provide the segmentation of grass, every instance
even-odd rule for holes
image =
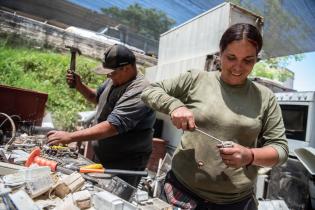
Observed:
[[[30,47],[35,45],[32,43],[14,42],[9,36],[5,38],[0,38],[0,84],[43,92],[48,94],[48,101],[46,104],[46,111],[52,112],[55,126],[60,129],[72,130],[75,127],[77,118],[77,112],[94,109],[94,107],[83,98],[77,91],[69,88],[65,80],[66,72],[69,67],[70,59],[70,53],[66,54],[61,54],[53,50],[45,49],[43,48],[37,49]],[[93,59],[81,56],[77,58],[77,63],[76,67],[77,71],[81,76],[83,82],[94,89],[104,81],[104,77],[93,74],[90,70],[97,66],[99,62]]]

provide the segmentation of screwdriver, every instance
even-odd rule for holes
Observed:
[[[148,176],[148,172],[146,171],[125,170],[121,169],[106,169],[101,165],[103,164],[92,164],[88,165],[79,167],[71,165],[70,166],[66,166],[70,169],[75,170],[81,173],[101,173],[117,175],[136,176],[144,176],[144,177]]]
[[[207,136],[208,137],[210,137],[210,139],[218,141],[222,146],[222,147],[227,148],[233,147],[233,142],[231,141],[223,141],[206,132],[202,130],[197,127],[195,127],[195,130]]]

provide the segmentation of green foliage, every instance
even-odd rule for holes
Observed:
[[[280,57],[276,58],[272,58],[265,60],[261,61],[267,64],[272,68],[284,68],[288,66],[292,61],[302,61],[305,57],[305,55],[303,54],[296,54],[298,55],[293,55]]]
[[[7,40],[0,39],[0,83],[6,85],[43,92],[48,94],[48,99],[46,111],[52,112],[55,126],[60,129],[73,129],[75,125],[77,114],[75,113],[82,111],[94,109],[94,107],[89,103],[76,91],[68,87],[65,79],[66,71],[69,67],[70,59],[70,53],[64,54],[59,54],[55,52],[47,50],[29,49],[29,47],[15,47]],[[89,70],[93,68],[99,63],[97,61],[83,56],[77,57],[77,71],[81,76],[83,81],[89,86],[94,88],[101,84],[104,79],[103,77],[98,77]]]
[[[152,39],[157,40],[159,39],[160,34],[168,30],[171,26],[175,24],[174,20],[166,16],[164,12],[154,9],[150,9],[141,7],[138,3],[129,6],[125,9],[120,9],[116,7],[102,8],[101,11],[106,15],[119,21],[125,25],[132,29],[136,32],[145,36]]]
[[[262,77],[274,80],[281,82],[283,82],[290,78],[294,77],[294,73],[290,71],[289,71],[285,68],[275,64],[273,61],[265,60],[266,61],[262,61],[256,64],[251,74],[251,76]],[[286,61],[288,62],[287,58]]]

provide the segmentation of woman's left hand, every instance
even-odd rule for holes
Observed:
[[[252,162],[253,156],[251,150],[250,152],[250,148],[245,147],[241,145],[235,143],[234,142],[233,147],[225,148],[219,145],[218,146],[220,153],[221,157],[223,161],[227,166],[235,168],[239,168],[243,166],[245,166]]]

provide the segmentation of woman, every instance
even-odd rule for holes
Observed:
[[[284,163],[288,156],[288,150],[284,127],[280,108],[273,93],[267,88],[249,80],[248,77],[257,61],[257,56],[262,47],[262,37],[257,28],[249,24],[240,23],[232,26],[225,31],[220,41],[220,52],[221,72],[215,72],[188,72],[174,79],[168,80],[153,84],[143,92],[142,99],[149,106],[157,110],[170,115],[173,123],[177,128],[185,130],[181,142],[174,154],[171,171],[166,180],[165,190],[168,201],[174,205],[189,209],[258,209],[253,190],[259,166],[271,167]],[[233,141],[233,147],[225,148],[216,141],[199,132],[196,127],[224,141]]]

